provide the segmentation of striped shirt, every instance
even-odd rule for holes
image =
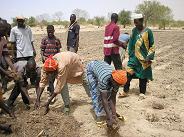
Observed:
[[[59,39],[55,37],[53,39],[49,39],[48,36],[44,38],[43,37],[41,44],[41,51],[43,51],[43,55],[46,57],[48,57],[50,55],[54,55],[60,52],[61,44]]]
[[[96,61],[98,60],[94,61],[93,68],[93,72],[96,77],[98,80],[98,88],[101,92],[105,92],[110,91],[111,87],[112,87],[111,84],[111,76],[113,68],[110,65],[103,61]]]

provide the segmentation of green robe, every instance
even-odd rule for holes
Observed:
[[[144,79],[153,80],[152,73],[151,62],[154,58],[155,50],[153,33],[152,32],[149,28],[145,28],[141,33],[138,31],[136,27],[132,30],[132,35],[131,35],[128,47],[129,61],[128,60],[127,70],[128,74],[134,73],[136,78]],[[150,61],[146,61],[146,60],[150,60]]]

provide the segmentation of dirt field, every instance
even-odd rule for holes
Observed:
[[[45,117],[43,114],[43,108],[37,111],[33,111],[33,103],[31,106],[31,110],[27,111],[24,108],[21,98],[16,101],[15,112],[17,119],[13,120],[5,116],[0,116],[0,121],[3,122],[11,123],[14,133],[9,136],[26,137],[34,137],[39,136],[39,132],[43,137],[87,137],[135,137],[184,137],[184,45],[182,41],[184,38],[184,31],[154,31],[156,50],[156,55],[153,67],[154,81],[149,82],[146,99],[142,100],[139,100],[138,80],[133,80],[131,86],[130,96],[122,99],[117,98],[117,112],[121,114],[125,117],[125,122],[121,123],[121,127],[118,133],[111,134],[107,132],[105,127],[99,128],[95,123],[92,112],[91,99],[87,97],[81,85],[71,85],[69,86],[71,101],[71,116],[64,116],[61,111],[63,104],[61,97],[58,94],[58,99],[56,103],[50,107],[50,111]],[[91,31],[81,32],[80,37],[80,48],[78,53],[82,56],[85,62],[96,59],[103,59],[103,31]],[[37,62],[41,63],[39,59],[39,48],[41,39],[43,35],[35,35],[35,46],[38,50]],[[56,34],[61,40],[64,51],[66,48],[66,33]],[[34,89],[30,89],[29,92],[34,102],[35,96]],[[42,104],[46,103],[47,93],[45,92],[42,98]],[[1,133],[0,136],[4,136]],[[11,83],[9,86],[12,87]]]

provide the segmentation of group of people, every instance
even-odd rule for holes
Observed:
[[[46,86],[50,96],[45,105],[45,114],[49,113],[49,105],[58,94],[61,94],[64,104],[64,113],[69,115],[70,109],[70,102],[68,84],[82,84],[87,95],[92,99],[93,107],[97,122],[102,121],[105,117],[107,124],[107,126],[112,129],[118,129],[119,127],[117,119],[121,116],[116,111],[116,96],[120,86],[124,86],[124,91],[119,93],[119,97],[124,97],[128,96],[128,92],[130,87],[130,83],[133,78],[139,78],[139,83],[140,93],[145,94],[148,80],[152,80],[152,72],[151,65],[155,51],[153,34],[151,30],[143,25],[144,18],[142,14],[135,14],[134,19],[135,28],[133,28],[131,36],[128,33],[120,34],[120,29],[117,24],[118,20],[118,14],[114,13],[111,16],[111,22],[105,27],[104,44],[104,61],[95,60],[88,62],[85,67],[81,58],[77,53],[79,45],[79,35],[80,27],[76,20],[76,16],[74,13],[70,17],[70,24],[68,28],[67,49],[69,51],[59,51],[62,47],[59,39],[54,34],[55,29],[53,25],[47,25],[47,36],[42,39],[40,48],[43,65],[41,68],[35,62],[36,51],[33,44],[33,37],[31,29],[29,26],[25,25],[25,17],[17,17],[17,25],[10,30],[9,24],[4,20],[0,19],[0,59],[4,58],[11,70],[7,70],[0,66],[1,79],[2,75],[6,75],[9,79],[13,79],[15,83],[12,91],[6,102],[3,101],[2,92],[2,88],[0,88],[0,107],[13,117],[15,116],[12,110],[15,101],[20,93],[26,109],[30,109],[30,99],[28,89],[28,79],[30,79],[30,84],[35,86],[36,93],[37,97],[34,106],[35,109],[39,109],[40,105],[41,96]],[[126,69],[122,67],[121,47],[125,52],[128,46],[128,52],[129,58]],[[12,59],[8,54],[7,44],[9,32],[10,34],[9,42],[11,42],[13,49]],[[114,65],[114,69],[111,65],[112,61]],[[53,85],[56,80],[56,86]]]

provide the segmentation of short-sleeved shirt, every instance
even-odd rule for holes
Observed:
[[[82,83],[82,78],[84,71],[84,67],[81,59],[79,55],[75,53],[71,52],[67,51],[69,52],[62,52],[58,53],[52,57],[56,60],[57,60],[58,64],[57,74],[56,79],[57,81],[56,86],[54,92],[56,93],[60,93],[65,84],[65,83],[76,84]],[[46,71],[42,68],[41,76],[40,87],[44,88],[48,82],[48,75]]]
[[[113,70],[112,66],[103,61],[96,61],[98,60],[94,61],[93,67],[92,70],[94,74],[98,81],[98,88],[101,92],[105,92],[110,91],[110,90],[112,87],[111,80],[112,74],[112,70]]]
[[[33,56],[33,49],[31,41],[32,43],[33,41],[33,37],[31,29],[29,26],[27,26],[24,28],[19,28],[16,26],[12,28],[11,31],[10,36],[10,40],[11,42],[15,42],[16,44],[16,49],[17,53],[16,57],[18,58],[22,57],[26,57]]]
[[[68,32],[67,43],[67,47],[74,47],[72,48],[77,47],[78,47],[79,38],[78,34],[79,36],[80,27],[76,21],[74,24],[69,27]]]
[[[42,39],[41,46],[41,51],[43,51],[43,56],[48,57],[50,55],[54,55],[60,52],[61,44],[59,39],[54,36],[54,38],[50,39],[47,35],[46,37]]]
[[[25,79],[32,78],[36,81],[34,82],[38,84],[40,82],[41,72],[41,68],[38,66],[36,66],[36,68],[34,72],[30,72],[26,71],[26,69],[27,61],[25,60],[21,60],[23,61],[19,61],[14,64],[14,66],[17,71],[21,76],[21,77]]]

